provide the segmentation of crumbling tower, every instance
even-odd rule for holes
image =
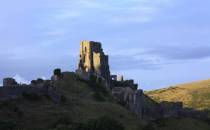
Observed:
[[[109,64],[109,60],[108,55],[105,55],[104,53],[100,42],[88,41],[82,41],[80,44],[80,55],[78,67],[77,72],[79,72],[85,74],[85,73],[97,75],[95,76],[102,78],[107,81],[108,84],[110,81],[110,75]]]

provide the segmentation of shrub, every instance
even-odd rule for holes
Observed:
[[[57,122],[57,124],[61,124],[66,125],[70,124],[71,122],[70,118],[66,117],[64,117],[60,118]]]
[[[61,70],[62,69],[58,68],[54,70],[54,75],[56,75],[60,76],[61,74]]]
[[[101,102],[105,101],[104,97],[100,94],[102,93],[96,92],[93,94],[94,99],[97,101]]]
[[[43,83],[45,81],[41,78],[38,78],[37,81],[39,83]]]
[[[126,101],[120,100],[118,100],[117,103],[122,106],[125,107],[126,107],[126,103],[127,105]]]
[[[65,116],[60,118],[54,123],[54,127],[59,128],[57,127],[63,126],[61,127],[66,127],[70,124],[72,123],[71,119],[68,117]]]
[[[155,128],[153,124],[149,124],[144,128],[142,129],[144,130],[155,130]]]
[[[124,127],[117,121],[109,117],[105,116],[103,117],[102,117],[98,119],[89,121],[87,124],[87,130],[124,130]]]
[[[19,118],[23,117],[24,113],[23,112],[19,107],[15,106],[13,109],[14,112],[17,113],[18,117],[21,117]]]
[[[31,100],[35,101],[36,100],[40,100],[41,99],[40,95],[39,95],[35,93],[27,93],[23,92],[22,94],[23,98],[28,99],[26,100]]]
[[[96,119],[88,121],[85,123],[75,123],[69,122],[68,117],[67,119],[65,118],[62,119],[57,122],[56,129],[53,130],[124,130],[124,128],[119,122],[115,120],[110,117],[105,116],[97,119]]]
[[[36,85],[37,83],[37,81],[36,80],[32,80],[31,83],[32,84]]]
[[[11,130],[15,129],[16,125],[16,123],[10,121],[6,122],[3,121],[2,123],[0,120],[0,130]]]
[[[96,84],[97,80],[97,77],[94,75],[90,75],[89,80],[91,84]]]
[[[90,78],[88,83],[91,87],[91,89],[92,89],[96,92],[100,92],[101,93],[105,96],[107,96],[108,95],[108,91],[106,90],[105,86],[104,86],[101,84],[97,82],[97,77],[94,75],[90,75]]]
[[[166,125],[166,121],[163,119],[157,119],[156,121],[155,119],[155,124],[159,127],[165,127]]]
[[[63,95],[61,95],[61,102],[66,102],[67,98]]]
[[[98,83],[101,84],[102,84],[102,78],[98,78]]]
[[[1,101],[0,103],[0,107],[9,106],[9,102],[7,101]]]

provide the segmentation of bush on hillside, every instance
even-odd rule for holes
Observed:
[[[90,75],[89,80],[91,84],[96,84],[97,80],[97,77],[94,75]]]
[[[94,120],[91,120],[84,124],[80,124],[78,127],[77,126],[75,130],[124,130],[124,129],[123,125],[119,123],[119,122],[114,119],[113,119],[110,117],[105,116]]]
[[[105,100],[101,93],[97,92],[95,92],[94,91],[93,96],[96,101],[102,102],[105,101]]]
[[[124,130],[124,129],[123,125],[119,123],[119,122],[114,119],[110,117],[105,116],[98,119],[94,120],[88,122],[87,126],[89,129],[90,130]]]
[[[54,126],[57,127],[58,125],[62,125],[66,126],[70,124],[72,124],[72,122],[70,118],[65,116],[60,118],[55,122]]]
[[[61,76],[61,70],[62,69],[58,68],[54,70],[54,75]]]
[[[67,98],[63,95],[61,95],[61,102],[66,102],[67,100]]]
[[[89,83],[88,83],[95,92],[99,92],[103,94],[105,97],[108,93],[108,92],[105,87],[106,86],[104,86],[101,84],[97,82],[97,77],[94,75],[90,75]]]
[[[109,117],[105,117],[107,116],[96,119],[85,122],[87,123],[83,123],[77,124],[79,123],[72,123],[67,121],[69,121],[67,117],[67,119],[63,119],[58,121],[55,129],[52,130],[124,130],[124,127],[117,121]]]
[[[143,130],[156,130],[156,126],[155,128],[154,124],[150,123],[144,127]]]
[[[27,93],[23,92],[22,94],[23,98],[28,100],[33,101],[40,100],[41,98],[41,96],[35,93]]]
[[[16,125],[17,124],[11,121],[6,122],[4,121],[0,121],[0,130],[11,130],[15,129]]]
[[[45,81],[41,78],[38,78],[37,81],[37,83],[43,83]]]

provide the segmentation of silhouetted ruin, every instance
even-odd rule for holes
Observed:
[[[127,80],[126,81],[122,75],[111,75],[109,67],[109,57],[103,51],[102,46],[100,42],[86,41],[82,41],[80,44],[80,50],[78,67],[76,71],[77,76],[84,80],[91,81],[91,77],[94,76],[96,77],[96,82],[97,82],[106,87],[107,91],[109,91],[117,102],[126,108],[130,111],[136,114],[139,118],[143,118],[151,120],[156,119],[168,117],[188,117],[202,119],[208,119],[208,111],[198,111],[188,108],[183,108],[183,104],[180,102],[164,102],[158,103],[153,100],[144,94],[142,90],[138,88],[138,84],[134,83],[134,79]],[[60,68],[54,70],[53,75],[50,80],[36,79],[38,80],[32,80],[30,85],[23,85],[19,84],[12,78],[3,78],[3,85],[0,89],[0,101],[12,99],[16,99],[23,96],[23,94],[31,94],[46,95],[50,97],[55,103],[59,103],[61,101],[61,97],[62,93],[59,91],[59,87],[55,85],[56,81],[62,80],[65,76],[65,73],[62,73]]]

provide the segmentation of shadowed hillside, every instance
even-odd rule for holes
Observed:
[[[90,82],[82,80],[73,73],[65,72],[63,75],[63,79],[56,82],[55,83],[61,93],[61,102],[57,104],[53,102],[49,96],[32,94],[23,94],[23,97],[18,99],[3,101],[0,102],[0,130],[22,129],[25,130],[124,130],[171,130],[175,129],[188,130],[209,130],[210,126],[206,121],[191,118],[177,117],[161,118],[158,110],[159,108],[157,103],[145,95],[144,99],[146,116],[150,117],[151,116],[155,118],[151,120],[143,119],[139,119],[138,117],[116,102],[108,91],[106,91],[104,87]],[[185,125],[182,125],[184,121]]]
[[[92,86],[89,82],[79,79],[74,73],[70,73],[66,72],[68,73],[63,73],[65,79],[55,82],[56,86],[61,90],[58,90],[62,92],[61,103],[55,104],[48,96],[30,95],[23,95],[23,98],[12,100],[4,101],[0,102],[0,129],[5,130],[11,128],[32,129],[44,130],[52,128],[56,128],[65,127],[66,124],[71,125],[81,125],[85,124],[89,121],[97,119],[102,117],[106,117],[111,118],[123,126],[127,130],[134,130],[142,124],[144,124],[144,122],[137,118],[137,116],[126,109],[119,105],[113,100],[111,95],[101,86]]]

